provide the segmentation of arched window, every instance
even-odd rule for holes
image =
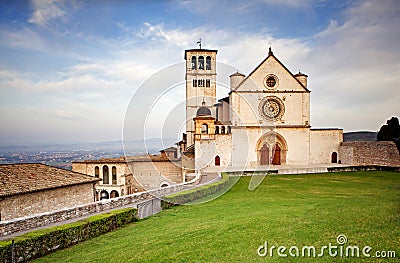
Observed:
[[[221,134],[225,134],[225,126],[221,126]]]
[[[337,152],[332,152],[331,159],[331,163],[337,163]]]
[[[204,70],[204,57],[203,56],[199,56],[198,63],[199,63],[198,68],[200,70]]]
[[[208,56],[206,58],[206,70],[211,70],[211,58],[212,57]]]
[[[202,124],[201,129],[201,134],[208,134],[208,125],[206,124]]]
[[[199,79],[198,82],[198,87],[204,87],[204,79]]]
[[[99,178],[99,172],[100,174],[99,168],[97,165],[95,168],[95,177],[98,178]]]
[[[215,158],[215,166],[220,166],[220,157],[217,155]]]
[[[215,129],[215,134],[219,134],[219,126],[216,126]]]
[[[197,68],[197,61],[195,56],[192,56],[191,62],[191,66],[192,70],[196,70]]]
[[[104,165],[103,168],[103,184],[109,184],[109,169],[107,165]]]
[[[113,166],[112,169],[112,184],[117,184],[117,170],[115,166]]]

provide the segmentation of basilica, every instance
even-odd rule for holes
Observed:
[[[235,71],[230,77],[230,90],[227,96],[217,101],[216,95],[217,55],[217,50],[199,49],[186,50],[184,56],[186,63],[185,75],[186,79],[186,133],[180,147],[182,154],[182,166],[184,171],[231,170],[242,170],[267,169],[271,167],[285,166],[326,164],[339,162],[339,147],[343,139],[343,130],[338,128],[320,129],[311,128],[310,117],[310,90],[307,84],[308,76],[300,72],[293,74],[285,66],[274,54],[270,48],[265,59],[247,76]]]
[[[217,100],[216,94],[217,86],[217,50],[202,49],[185,50],[185,69],[186,107],[186,131],[177,146],[161,150],[159,155],[128,156],[108,159],[76,161],[71,164],[74,171],[102,179],[96,186],[96,199],[107,199],[186,182],[201,174],[205,176],[211,172],[232,171],[257,171],[280,170],[284,167],[291,167],[323,165],[327,166],[340,162],[345,156],[352,164],[352,145],[339,151],[343,138],[343,130],[338,128],[322,129],[311,128],[310,119],[310,91],[307,85],[308,76],[302,73],[293,74],[277,58],[270,49],[266,53],[266,57],[248,76],[235,71],[230,76],[230,87],[227,96]]]

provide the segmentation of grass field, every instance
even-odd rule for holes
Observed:
[[[266,262],[277,261],[284,262],[291,261],[314,262],[398,262],[400,257],[400,174],[392,172],[353,172],[343,173],[296,175],[275,175],[266,177],[261,185],[254,191],[248,191],[249,178],[241,178],[231,190],[216,200],[199,205],[185,205],[166,210],[156,215],[118,230],[39,259],[34,262]],[[302,246],[314,246],[318,255],[323,246],[338,245],[336,238],[340,234],[346,235],[348,242],[342,246],[345,250],[348,245],[358,246],[360,250],[365,246],[371,246],[369,253],[373,257],[376,251],[396,251],[396,259],[359,258],[330,257],[328,250],[324,250],[324,258],[301,257]],[[273,256],[260,257],[256,250],[266,242],[271,246],[285,246],[288,258],[280,258],[277,251],[273,249]],[[290,257],[288,250],[292,245],[299,248],[300,258]]]

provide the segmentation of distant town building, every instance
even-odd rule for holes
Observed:
[[[83,173],[102,180],[96,187],[96,200],[108,199],[131,194],[142,191],[155,189],[183,182],[180,159],[176,158],[177,154],[177,148],[171,147],[161,151],[159,155],[150,155],[110,158],[95,160],[85,160],[72,162],[72,170],[76,172]]]
[[[95,178],[79,173],[50,166],[42,164],[2,164],[0,168],[0,214],[1,220],[6,220],[40,213],[53,211],[69,207],[90,203],[94,201],[95,184],[100,180]]]

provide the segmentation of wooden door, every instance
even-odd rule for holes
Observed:
[[[277,143],[274,148],[274,153],[272,163],[274,165],[280,165],[281,163],[281,149]]]
[[[331,158],[331,162],[333,163],[337,163],[337,153],[335,152],[333,152]]]
[[[215,158],[215,166],[220,166],[220,158],[221,157],[217,156]]]
[[[265,144],[264,144],[261,149],[260,152],[260,164],[263,165],[268,165],[269,163],[269,149],[267,145]]]

